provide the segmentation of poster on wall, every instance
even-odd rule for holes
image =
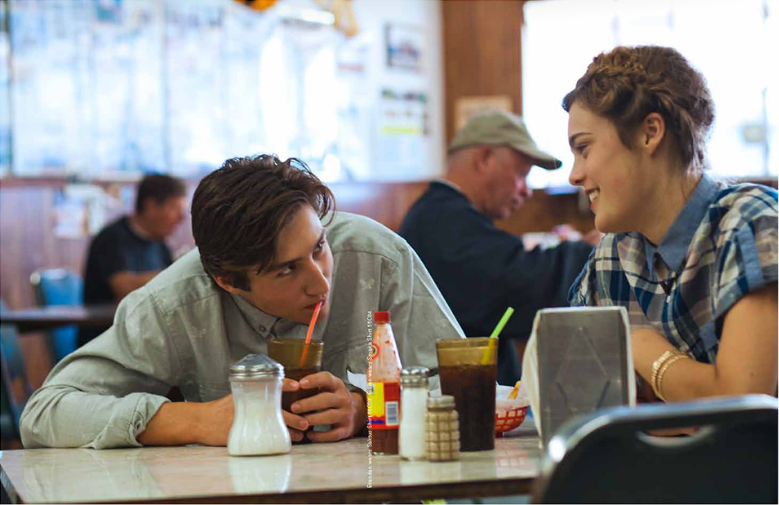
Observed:
[[[396,68],[414,71],[418,73],[423,70],[424,34],[421,28],[417,26],[396,24],[385,24],[385,31],[387,65],[390,68]]]
[[[463,97],[456,100],[455,105],[455,130],[462,128],[469,119],[480,112],[487,111],[498,111],[513,112],[512,107],[512,101],[511,97],[504,95],[496,95],[492,96],[475,96]]]
[[[377,146],[377,160],[381,173],[388,174],[390,178],[395,180],[412,179],[419,174],[424,172],[426,145],[426,137],[429,133],[429,118],[427,96],[420,92],[405,92],[384,88],[381,93],[380,108],[379,131]]]

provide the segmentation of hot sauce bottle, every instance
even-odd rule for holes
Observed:
[[[398,440],[400,413],[400,382],[401,364],[390,321],[390,313],[386,311],[376,311],[373,316],[374,320],[368,372],[368,413],[370,432],[370,442],[373,454],[386,454],[391,455],[398,454]]]

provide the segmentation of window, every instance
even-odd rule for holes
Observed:
[[[724,177],[776,177],[779,170],[779,3],[766,0],[587,0],[526,1],[524,9],[523,50],[523,114],[529,129],[538,144],[563,161],[563,168],[557,171],[533,170],[529,177],[530,184],[537,188],[566,186],[573,160],[567,141],[567,114],[560,105],[565,94],[572,89],[593,57],[618,45],[664,45],[676,48],[706,77],[716,106],[716,117],[708,145],[708,153],[712,174]]]

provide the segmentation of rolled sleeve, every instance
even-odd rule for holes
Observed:
[[[777,218],[773,215],[749,222],[743,222],[736,228],[724,234],[717,261],[719,267],[715,279],[716,283],[712,288],[714,295],[714,319],[720,318],[734,305],[747,294],[757,290],[777,280]]]
[[[44,447],[89,447],[97,449],[140,445],[137,438],[162,404],[168,401],[164,396],[177,381],[180,365],[171,341],[162,324],[162,320],[152,308],[153,302],[142,288],[126,298],[117,311],[116,323],[102,335],[66,358],[53,369],[43,386],[29,400],[21,417],[20,430],[25,448]]]

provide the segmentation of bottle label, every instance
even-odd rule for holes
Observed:
[[[373,382],[368,384],[368,413],[370,428],[373,429],[383,430],[398,429],[399,423],[399,414],[400,386],[398,382]]]

